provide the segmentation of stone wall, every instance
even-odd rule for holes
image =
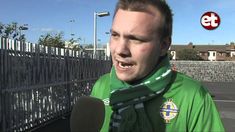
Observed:
[[[186,74],[197,80],[207,82],[235,82],[235,61],[216,61],[212,62],[208,61],[171,61],[172,66],[178,71]]]

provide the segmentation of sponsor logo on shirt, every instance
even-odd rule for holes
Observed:
[[[177,115],[179,112],[179,110],[175,104],[172,99],[168,99],[160,108],[160,113],[161,117],[165,120],[166,123],[170,123],[170,120],[174,119]]]
[[[110,101],[109,98],[105,98],[107,99],[103,99],[103,101],[105,105],[109,105]]]

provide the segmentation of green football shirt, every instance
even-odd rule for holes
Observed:
[[[145,107],[154,130],[155,131],[188,131],[195,131],[202,132],[202,131],[209,132],[207,131],[216,132],[221,132],[225,131],[218,112],[214,103],[210,95],[206,89],[198,82],[183,74],[176,72],[175,78],[169,89],[162,95],[155,98],[149,101],[145,102]],[[109,105],[110,89],[110,74],[105,74],[96,82],[93,88],[91,95],[92,96],[103,100],[105,105],[105,120],[102,127],[101,132],[108,132],[109,128],[110,119],[112,112],[111,106]]]

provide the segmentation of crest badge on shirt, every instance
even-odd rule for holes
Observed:
[[[172,99],[168,99],[160,108],[160,113],[161,117],[165,120],[166,123],[170,123],[170,120],[174,119],[177,115],[179,112],[179,110],[176,105],[173,101]]]

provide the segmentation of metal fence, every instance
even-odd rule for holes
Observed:
[[[110,61],[92,59],[84,57],[82,53],[75,51],[49,47],[45,47],[40,45],[29,43],[20,42],[15,40],[10,40],[6,38],[0,38],[0,132],[17,131],[29,131],[38,127],[52,120],[59,118],[64,115],[70,113],[72,107],[80,96],[90,94],[91,88],[98,77],[109,71],[111,66]]]

